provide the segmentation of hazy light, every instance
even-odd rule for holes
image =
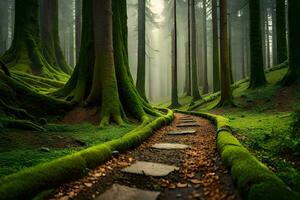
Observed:
[[[151,0],[150,2],[151,10],[155,13],[159,15],[161,15],[164,9],[164,5],[163,0]]]

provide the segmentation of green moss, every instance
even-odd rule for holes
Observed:
[[[26,169],[18,173],[10,175],[0,179],[0,199],[31,199],[42,191],[57,187],[63,183],[77,178],[83,175],[87,169],[90,169],[103,163],[111,157],[111,152],[116,149],[127,150],[141,143],[146,138],[150,136],[153,132],[155,130],[168,122],[170,118],[173,118],[173,112],[169,110],[164,117],[160,117],[146,125],[144,124],[121,138],[110,142],[98,145],[59,159],[43,164],[38,165],[34,167]]]

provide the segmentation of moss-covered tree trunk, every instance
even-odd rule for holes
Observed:
[[[71,68],[67,63],[65,59],[62,51],[60,45],[58,26],[58,0],[40,0],[40,24],[41,30],[42,46],[42,50],[46,60],[51,65],[58,71],[62,71],[67,74],[71,74],[72,69]]]
[[[226,106],[231,105],[233,104],[232,99],[232,94],[230,76],[229,55],[229,49],[228,32],[228,28],[227,19],[228,21],[227,12],[227,0],[223,0],[221,1],[220,2],[220,53],[221,51],[220,57],[221,63],[220,67],[221,83],[221,98],[219,103],[218,106]]]
[[[125,114],[142,121],[148,120],[146,113],[155,115],[156,113],[149,104],[144,101],[137,91],[130,73],[128,61],[127,36],[127,13],[125,0],[113,0],[111,8],[111,1],[101,0],[84,0],[83,5],[82,18],[83,16],[81,47],[78,62],[71,78],[64,88],[55,93],[58,96],[64,97],[69,101],[76,102],[87,106],[99,108],[100,120],[101,127],[111,122],[115,122],[121,124],[126,118]]]
[[[250,18],[250,58],[251,62],[250,71],[250,83],[249,88],[255,88],[266,85],[266,79],[264,71],[263,53],[262,42],[261,31],[262,33],[261,27],[260,4],[260,0],[251,0],[250,2],[249,0]]]
[[[214,92],[218,92],[220,89],[220,79],[219,70],[220,65],[219,50],[219,41],[218,22],[218,0],[212,0],[212,16],[213,34],[213,90]]]
[[[146,16],[146,0],[139,0],[138,3],[138,52],[137,69],[137,73],[136,86],[139,93],[145,100],[146,98],[145,86],[146,68],[146,64],[145,60],[146,52],[146,28],[145,24]]]
[[[14,36],[12,44],[8,51],[1,57],[2,61],[11,68],[21,71],[27,72],[32,74],[44,76],[49,78],[62,79],[68,78],[65,74],[56,69],[48,63],[43,54],[41,47],[41,41],[39,25],[39,0],[15,0],[15,15]]]
[[[280,64],[286,61],[287,59],[287,47],[286,28],[286,17],[285,0],[276,0],[276,35],[277,43],[276,47],[277,47],[276,51],[277,57],[277,62]]]
[[[191,0],[191,48],[192,64],[191,62],[192,70],[192,92],[193,102],[198,100],[201,99],[201,96],[199,92],[198,83],[198,75],[197,64],[196,45],[196,26],[195,11],[196,7],[195,4],[195,0]]]
[[[289,46],[289,68],[287,73],[283,79],[282,82],[284,86],[288,86],[300,80],[300,27],[300,11],[299,13],[300,7],[300,1],[296,0],[288,0],[288,28],[289,32],[288,36]]]

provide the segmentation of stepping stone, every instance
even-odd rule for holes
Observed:
[[[197,126],[201,126],[197,123],[181,123],[175,126],[178,127],[186,127]]]
[[[174,143],[156,143],[158,144],[154,144],[152,147],[152,148],[159,149],[169,150],[178,149],[185,149],[189,147],[190,146],[182,144]]]
[[[191,134],[195,134],[196,132],[196,130],[191,129],[189,130],[179,130],[168,132],[168,135],[182,135]]]
[[[156,192],[143,190],[135,188],[133,188],[117,184],[113,184],[112,187],[99,196],[94,199],[99,200],[142,200],[140,199],[147,200],[156,200],[158,197],[160,193],[161,192]]]
[[[196,121],[192,119],[193,120],[179,120],[180,123],[196,123]]]
[[[175,166],[168,165],[150,162],[138,161],[126,168],[121,170],[123,172],[135,174],[145,175],[149,176],[158,177],[168,176],[167,175],[175,170],[178,170],[179,168]]]

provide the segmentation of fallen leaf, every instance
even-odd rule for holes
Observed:
[[[177,183],[176,187],[177,186],[179,188],[185,188],[189,185],[186,183]]]

